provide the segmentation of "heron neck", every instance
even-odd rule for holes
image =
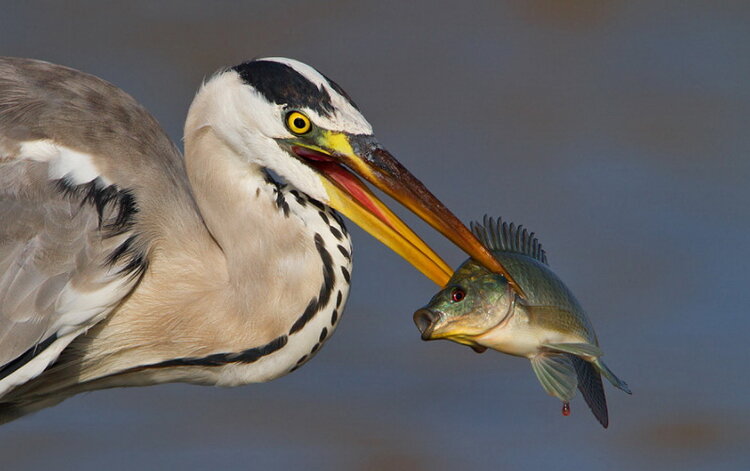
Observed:
[[[322,283],[321,264],[312,236],[307,233],[303,215],[289,214],[289,210],[279,206],[276,186],[267,179],[262,167],[246,163],[207,126],[186,137],[186,167],[199,209],[207,227],[222,252],[229,283],[240,292],[246,303],[257,304],[259,300],[288,299],[290,306],[305,305]],[[269,309],[275,313],[279,309]],[[300,310],[292,309],[295,314]]]

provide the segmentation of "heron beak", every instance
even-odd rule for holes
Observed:
[[[332,156],[313,148],[293,145],[291,150],[315,168],[326,178],[321,179],[329,198],[328,204],[354,222],[405,259],[432,281],[440,286],[445,286],[452,275],[452,269],[396,215],[356,176],[343,167]]]
[[[346,134],[340,132],[324,131],[316,139],[317,147],[293,146],[293,151],[316,167],[327,178],[324,182],[331,198],[331,205],[395,251],[441,287],[447,284],[452,272],[445,262],[393,213],[355,176],[344,168],[345,166],[409,209],[488,269],[504,276],[519,295],[525,296],[508,272],[491,254],[461,221],[440,202],[430,191],[371,136]]]

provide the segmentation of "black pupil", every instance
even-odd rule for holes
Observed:
[[[455,302],[461,301],[464,297],[464,292],[461,290],[455,290],[453,294],[453,298]]]
[[[295,118],[293,122],[294,122],[295,127],[301,129],[305,127],[306,123],[304,119],[300,117],[296,117],[298,118]]]

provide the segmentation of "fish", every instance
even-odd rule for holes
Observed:
[[[616,376],[601,359],[603,354],[593,327],[587,315],[571,291],[549,267],[545,250],[534,235],[522,226],[485,216],[483,223],[471,222],[471,230],[508,271],[526,296],[522,298],[501,274],[492,273],[470,257],[457,269],[445,287],[432,297],[429,303],[415,312],[413,318],[423,340],[447,339],[468,346],[481,353],[489,348],[507,354],[529,359],[533,371],[545,391],[563,402],[563,415],[570,415],[570,402],[578,389],[597,420],[606,429],[609,424],[608,409],[601,377],[628,394],[633,394],[627,384]]]

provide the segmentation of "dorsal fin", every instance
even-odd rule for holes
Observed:
[[[489,250],[496,251],[514,252],[529,256],[545,264],[548,264],[546,254],[541,244],[535,237],[533,232],[528,232],[522,225],[516,226],[512,223],[509,224],[500,218],[496,219],[484,215],[483,223],[471,222],[470,226],[472,231]]]

